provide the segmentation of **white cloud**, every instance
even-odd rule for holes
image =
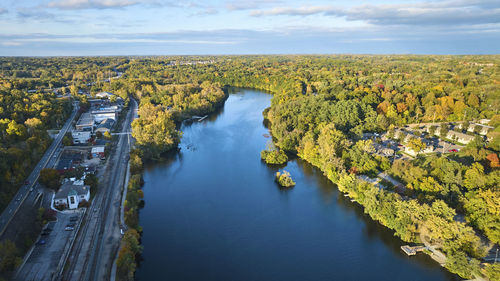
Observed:
[[[239,1],[231,1],[226,3],[226,8],[229,10],[244,10],[255,9],[265,5],[280,3],[283,1],[275,0],[241,0]]]
[[[349,21],[362,21],[377,25],[448,25],[452,24],[459,25],[475,24],[500,23],[500,1],[482,0],[471,1],[459,0],[452,0],[441,2],[420,2],[408,4],[393,4],[363,5],[344,8],[333,6],[280,7],[269,9],[264,9],[254,10],[250,12],[250,16],[299,16],[320,15],[344,18]]]
[[[47,4],[47,7],[60,9],[67,10],[92,9],[105,9],[122,8],[138,4],[138,2],[133,0],[59,0],[55,1],[52,1]]]

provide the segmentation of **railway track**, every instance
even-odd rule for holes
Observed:
[[[102,256],[104,239],[105,235],[109,233],[110,229],[106,229],[106,225],[113,222],[110,216],[110,210],[114,201],[113,195],[119,191],[124,182],[127,164],[127,158],[129,151],[128,135],[121,134],[115,149],[112,154],[108,159],[107,168],[103,176],[111,175],[100,187],[85,219],[85,224],[78,236],[77,240],[73,246],[72,253],[68,258],[66,263],[68,264],[61,277],[55,280],[73,280],[77,281],[94,280],[101,280]],[[137,102],[133,101],[133,105],[129,110],[127,117],[122,125],[122,132],[129,131],[131,120]],[[119,208],[113,217],[117,218],[113,221],[119,225]],[[110,272],[107,267],[104,275],[109,276]]]

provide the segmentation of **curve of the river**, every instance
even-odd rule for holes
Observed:
[[[260,159],[260,152],[269,140],[261,112],[270,105],[270,95],[255,90],[234,89],[222,109],[205,120],[182,125],[183,136],[179,151],[163,162],[147,166],[144,173],[145,206],[140,212],[140,223],[143,228],[142,243],[144,247],[143,257],[136,275],[137,280],[274,280],[312,280],[403,280],[459,280],[423,254],[408,258],[399,248],[403,243],[388,230],[366,216],[361,207],[344,196],[315,168],[300,160],[293,160],[285,166],[297,184],[293,189],[281,190],[274,182],[274,173],[279,169],[266,166]]]

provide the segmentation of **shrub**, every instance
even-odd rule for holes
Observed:
[[[283,187],[291,187],[295,185],[295,183],[292,179],[290,173],[286,171],[281,172],[283,173],[277,172],[276,175],[275,179],[278,184]]]

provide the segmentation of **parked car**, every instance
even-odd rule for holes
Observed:
[[[73,231],[74,229],[74,227],[71,227],[67,226],[66,228],[65,226],[65,231]]]
[[[36,245],[45,245],[46,243],[46,241],[44,240],[38,240],[40,241],[36,242]]]
[[[70,227],[74,227],[75,225],[75,223],[69,223],[65,226]]]
[[[71,217],[70,218],[71,223],[72,222],[77,221],[79,217],[77,216],[73,216]]]
[[[45,231],[41,233],[41,236],[46,236],[50,234],[52,232],[49,232]]]

